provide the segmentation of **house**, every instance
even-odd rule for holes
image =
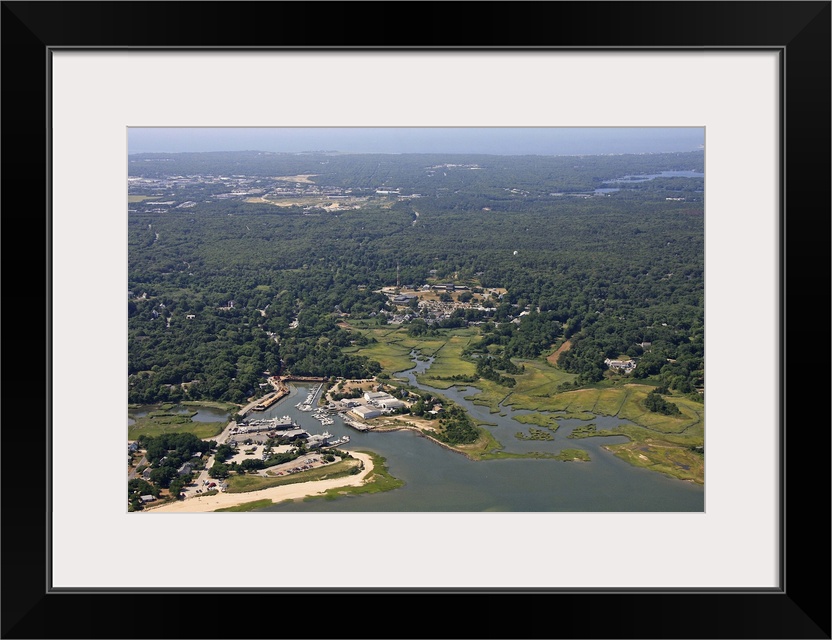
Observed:
[[[633,360],[612,360],[608,358],[603,362],[611,369],[614,369],[622,371],[626,373],[632,371],[636,366],[636,362]]]
[[[177,471],[180,476],[187,475],[191,473],[192,473],[192,466],[189,462],[185,462]]]
[[[140,496],[141,503],[151,502],[156,500],[156,498],[152,495],[149,494]]]

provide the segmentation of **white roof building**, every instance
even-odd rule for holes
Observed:
[[[378,409],[371,407],[363,406],[359,406],[353,408],[350,410],[353,414],[362,419],[369,419],[377,417],[383,413]]]
[[[385,392],[364,392],[364,399],[368,401],[374,400],[379,401],[387,399],[392,399],[392,396]]]

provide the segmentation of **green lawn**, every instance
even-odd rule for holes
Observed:
[[[214,437],[221,433],[228,422],[194,422],[188,415],[176,415],[164,414],[162,415],[149,415],[145,417],[137,418],[135,423],[128,426],[128,440],[136,440],[139,436],[144,435],[155,437],[165,434],[178,433],[190,433],[202,439]]]

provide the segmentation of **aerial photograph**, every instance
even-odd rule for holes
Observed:
[[[259,512],[705,512],[705,127],[492,127],[313,128],[130,127],[127,136],[127,511],[136,513]]]

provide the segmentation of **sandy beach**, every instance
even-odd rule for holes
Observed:
[[[269,499],[275,502],[315,495],[336,487],[360,486],[373,468],[373,463],[371,457],[364,453],[350,452],[352,456],[364,462],[364,469],[358,474],[335,479],[292,484],[256,491],[241,493],[220,493],[216,495],[194,497],[146,509],[148,513],[177,513],[211,512],[221,508],[229,507],[257,500]]]

